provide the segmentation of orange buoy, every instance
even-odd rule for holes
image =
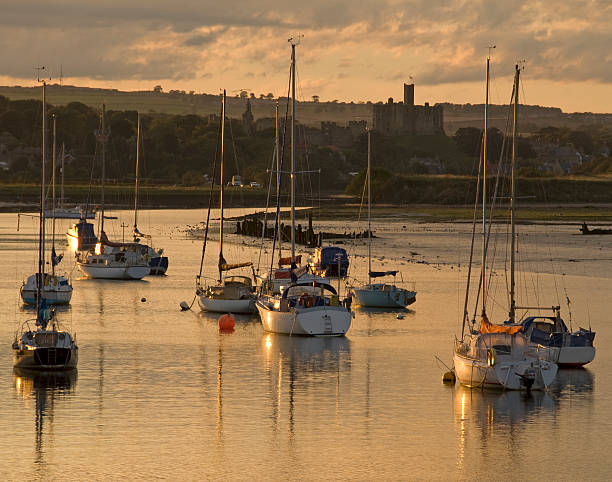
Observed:
[[[234,316],[228,313],[223,315],[218,319],[218,323],[219,331],[223,333],[230,333],[234,331],[235,324],[235,320]]]

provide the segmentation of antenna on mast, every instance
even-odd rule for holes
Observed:
[[[292,46],[296,46],[300,44],[301,40],[304,36],[303,34],[297,34],[297,35],[288,39],[288,41]]]
[[[488,57],[490,60],[491,56],[491,51],[496,48],[496,45],[492,45],[487,47],[488,49]]]
[[[41,78],[41,71],[45,70],[45,66],[37,66],[39,67],[34,67],[35,72],[36,70],[37,78],[37,82],[42,83],[46,83],[47,78]],[[48,80],[51,80],[51,77],[49,77]]]

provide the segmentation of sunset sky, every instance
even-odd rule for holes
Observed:
[[[344,0],[310,0],[306,2],[212,0],[139,1],[117,0],[3,0],[0,18],[0,85],[35,85],[35,65],[45,65],[58,82],[61,64],[65,84],[133,90],[150,90],[159,83],[166,91],[170,89],[214,93],[225,87],[231,94],[243,89],[255,92],[286,96],[290,50],[287,39],[300,33],[304,36],[297,51],[300,98],[308,101],[315,93],[323,100],[376,101],[402,97],[402,83],[412,80],[416,85],[415,102],[483,103],[484,64],[489,44],[498,46],[493,52],[492,103],[507,103],[510,97],[512,71],[516,60],[525,60],[522,103],[561,107],[565,111],[612,112],[612,2],[608,0],[485,1],[387,0],[364,1]]]

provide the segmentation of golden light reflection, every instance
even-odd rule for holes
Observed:
[[[265,338],[265,345],[268,350],[270,349],[272,345],[271,337],[272,336],[268,334]]]
[[[70,236],[70,249],[72,253],[76,253],[78,249],[78,240],[76,237],[72,236]]]
[[[97,243],[95,247],[95,253],[96,255],[100,255],[101,253],[101,243]]]

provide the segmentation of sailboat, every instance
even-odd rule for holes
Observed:
[[[256,304],[264,329],[269,332],[293,335],[330,336],[343,336],[350,328],[353,316],[350,308],[350,298],[341,300],[336,289],[327,282],[312,280],[308,281],[302,280],[298,281],[298,276],[305,269],[297,267],[295,251],[295,91],[295,47],[298,39],[289,39],[292,48],[291,63],[292,108],[291,114],[291,259],[290,277],[281,294],[267,293],[261,290]],[[280,209],[277,202],[276,224],[278,228]],[[274,257],[274,248],[271,253]]]
[[[53,309],[48,308],[44,295],[45,275],[45,252],[44,248],[45,240],[45,190],[44,185],[46,157],[46,113],[45,82],[42,81],[42,96],[43,102],[42,115],[43,119],[42,132],[41,198],[40,203],[38,266],[38,271],[35,277],[36,283],[36,319],[25,321],[17,332],[12,347],[15,368],[24,368],[50,370],[75,368],[78,358],[78,348],[74,339],[69,332],[61,328],[55,318]],[[30,326],[31,321],[35,322],[35,327]]]
[[[56,273],[55,269],[64,256],[57,255],[55,248],[55,217],[53,214],[55,206],[55,146],[56,120],[54,116],[53,121],[53,172],[52,176],[53,187],[52,191],[53,195],[51,212],[52,222],[52,240],[51,263],[52,269],[51,273],[44,273],[44,263],[46,259],[45,250],[45,243],[46,235],[45,231],[46,211],[44,206],[45,202],[44,197],[41,202],[42,206],[40,214],[43,228],[39,242],[42,247],[43,270],[42,274],[37,273],[29,276],[23,283],[20,289],[20,295],[24,303],[28,305],[36,305],[38,297],[38,283],[39,277],[42,277],[42,289],[41,294],[47,305],[60,305],[69,304],[72,296],[73,289],[69,279]],[[41,185],[44,193],[45,189],[45,179],[43,170],[43,175],[41,179]],[[46,100],[43,95],[43,115],[46,115]],[[46,152],[43,161],[46,162]],[[43,142],[43,150],[46,148]]]
[[[509,317],[502,327],[514,328],[519,327],[530,343],[544,352],[549,360],[562,367],[576,367],[583,366],[591,362],[595,356],[595,348],[593,344],[596,333],[590,329],[582,328],[574,332],[570,331],[561,317],[559,305],[548,307],[522,307],[516,305],[515,284],[515,257],[516,237],[514,221],[515,215],[516,163],[518,112],[518,89],[520,74],[519,66],[516,66],[514,100],[514,128],[513,132],[511,181],[512,191],[510,199],[511,244],[510,275],[510,302]],[[525,316],[522,321],[517,321],[517,311],[550,311],[552,315]]]
[[[416,301],[416,291],[404,289],[395,285],[395,278],[398,274],[398,270],[378,271],[372,271],[372,263],[371,265],[372,251],[371,220],[371,132],[369,128],[367,131],[368,147],[368,164],[367,173],[368,195],[368,284],[364,286],[352,289],[354,296],[358,305],[365,307],[394,308],[404,308]],[[382,278],[385,277],[393,277],[394,283],[373,283],[372,278]]]
[[[124,243],[110,242],[104,230],[104,223],[105,217],[104,206],[105,156],[105,148],[107,133],[105,129],[105,106],[103,105],[101,116],[101,129],[100,134],[102,146],[102,174],[100,222],[100,236],[94,248],[84,253],[76,251],[77,259],[76,263],[81,272],[88,278],[101,279],[141,279],[150,273],[146,250],[137,243]]]
[[[218,269],[219,275],[216,284],[206,286],[201,284],[203,262],[204,260],[211,206],[209,201],[208,215],[200,269],[200,274],[197,278],[196,294],[200,308],[204,311],[226,313],[255,313],[255,296],[251,277],[236,275],[223,277],[223,273],[238,268],[252,266],[251,262],[228,264],[223,255],[224,219],[224,138],[225,128],[226,94],[225,89],[222,98],[220,144],[220,227],[219,248]]]
[[[60,189],[60,196],[58,204],[53,207],[53,216],[57,219],[95,219],[95,212],[86,206],[78,205],[71,207],[66,207],[64,204],[65,199],[64,192],[64,184],[65,162],[66,156],[64,143],[62,143],[61,164],[60,170],[61,174]],[[51,217],[51,213],[47,212],[47,217]]]
[[[495,325],[489,321],[486,312],[487,291],[486,262],[487,248],[486,181],[488,110],[490,56],[486,64],[486,85],[483,151],[481,167],[482,185],[482,260],[479,295],[482,306],[482,316],[479,329],[474,326],[465,334],[471,264],[468,274],[461,338],[456,340],[453,361],[455,375],[461,384],[470,387],[500,388],[518,390],[540,390],[548,388],[555,379],[558,369],[555,363],[544,359],[544,355],[531,345],[521,331],[522,326],[507,326]],[[514,131],[513,136],[516,140],[518,104],[519,70],[517,66],[514,84]],[[510,290],[511,314],[516,308],[514,300],[514,278],[512,277]],[[511,214],[512,239],[514,240],[514,219]],[[510,203],[514,200],[514,185]],[[511,250],[514,257],[514,245]]]
[[[141,243],[139,248],[141,252],[148,261],[151,275],[162,275],[166,273],[168,266],[168,257],[163,255],[164,250],[160,248],[156,250],[151,246]],[[136,166],[135,183],[134,206],[134,225],[133,230],[134,242],[139,243],[140,238],[148,238],[150,241],[152,236],[141,233],[138,229],[137,223],[138,219],[138,197],[139,175],[140,131],[141,125],[139,112],[137,118]]]

